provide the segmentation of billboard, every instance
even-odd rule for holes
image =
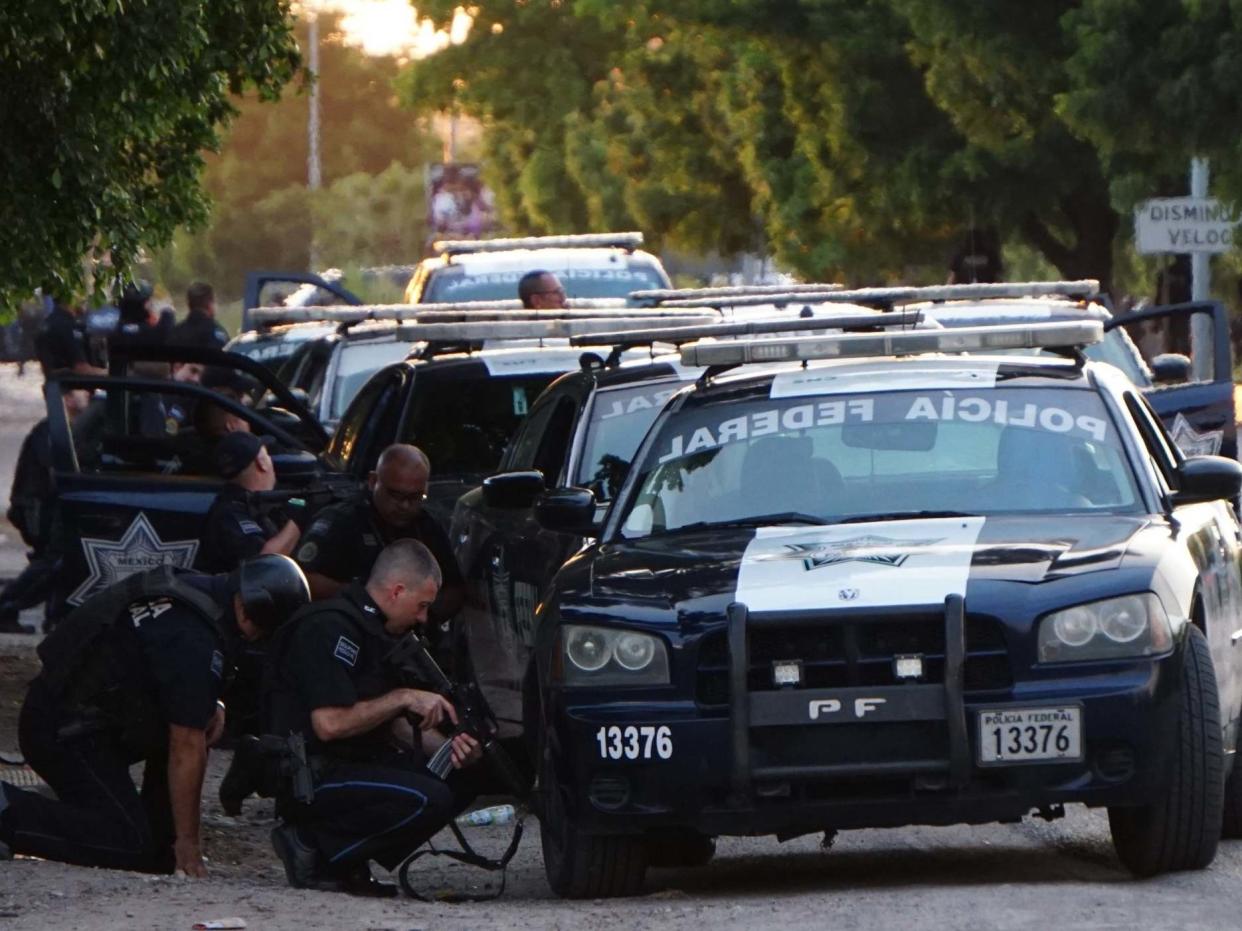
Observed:
[[[426,195],[428,242],[441,238],[464,239],[477,239],[491,236],[496,230],[495,197],[482,181],[480,165],[474,164],[452,163],[435,163],[427,166],[425,187]]]

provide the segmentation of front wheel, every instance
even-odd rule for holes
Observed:
[[[1142,807],[1109,807],[1109,822],[1115,849],[1122,863],[1136,876],[1145,877],[1165,872],[1206,868],[1214,859],[1220,837],[1224,807],[1223,748],[1217,685],[1209,649],[1202,631],[1191,626],[1183,652],[1179,719],[1170,774],[1161,799]]]
[[[642,838],[629,836],[592,835],[577,829],[567,812],[561,787],[556,779],[545,737],[540,743],[540,819],[542,850],[547,880],[554,893],[560,897],[576,899],[631,896],[641,891],[647,867],[647,850]]]

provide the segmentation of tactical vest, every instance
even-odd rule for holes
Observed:
[[[46,694],[62,706],[74,710],[85,709],[111,689],[125,688],[127,698],[139,702],[143,706],[131,709],[135,718],[148,711],[146,695],[134,679],[133,670],[122,665],[119,648],[107,642],[107,635],[120,627],[122,619],[129,620],[128,608],[135,603],[166,598],[190,609],[223,644],[228,642],[222,620],[225,609],[208,595],[189,584],[181,576],[187,571],[164,565],[157,568],[129,576],[102,591],[68,614],[36,648],[44,667],[38,678]]]

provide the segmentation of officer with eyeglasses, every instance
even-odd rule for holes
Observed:
[[[464,601],[464,581],[446,533],[423,508],[432,464],[423,452],[410,444],[393,444],[383,451],[368,478],[368,490],[354,499],[321,509],[302,537],[294,555],[307,577],[314,600],[336,597],[350,582],[366,580],[383,548],[398,539],[414,539],[424,544],[435,557],[444,580],[431,611],[432,627],[443,624],[456,614]]]
[[[564,287],[555,274],[545,270],[534,270],[524,275],[519,281],[518,292],[524,308],[541,310],[548,309],[562,309],[567,307],[567,295]]]

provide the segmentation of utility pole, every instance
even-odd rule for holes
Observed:
[[[1208,313],[1196,313],[1191,316],[1191,351],[1193,363],[1192,374],[1196,381],[1208,381],[1215,377],[1213,370],[1214,353],[1213,328],[1213,318]],[[1191,252],[1191,298],[1195,303],[1208,300],[1210,289],[1210,267],[1211,253],[1202,251]],[[1190,169],[1190,193],[1193,198],[1204,199],[1208,198],[1209,176],[1209,164],[1206,158],[1192,158]]]
[[[321,185],[319,89],[320,82],[319,61],[319,39],[318,14],[312,11],[309,15],[309,60],[308,65],[312,83],[309,102],[308,131],[308,165],[307,186],[309,191],[318,191]],[[315,246],[314,229],[311,234],[310,258],[312,271],[318,267],[318,259]]]

